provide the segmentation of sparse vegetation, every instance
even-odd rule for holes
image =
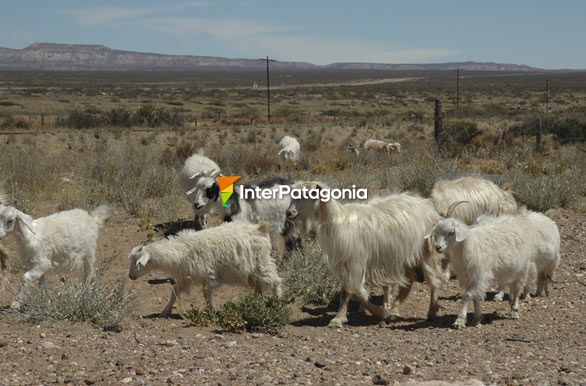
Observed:
[[[290,300],[299,299],[308,304],[323,305],[327,305],[338,291],[338,283],[331,274],[330,269],[321,252],[316,241],[305,247],[305,253],[301,253],[297,251],[293,252],[288,260],[283,262],[281,268],[285,281],[285,298]]]
[[[98,280],[93,280],[86,283],[71,283],[66,281],[57,286],[45,285],[27,290],[22,300],[24,305],[21,312],[26,319],[35,323],[53,321],[88,322],[99,323],[118,321],[124,316],[132,300],[131,296],[126,287],[122,282],[105,283]]]
[[[182,316],[195,326],[208,326],[214,323],[219,325],[222,329],[232,332],[241,332],[245,331],[252,332],[263,332],[275,334],[282,330],[289,323],[290,317],[290,311],[286,302],[275,300],[268,300],[262,295],[251,291],[235,301],[228,301],[217,311],[201,310],[193,306]]]

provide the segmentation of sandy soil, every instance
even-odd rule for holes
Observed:
[[[552,296],[522,302],[521,319],[513,320],[508,317],[508,303],[488,301],[483,304],[483,326],[456,330],[450,328],[459,307],[459,289],[454,281],[441,290],[439,318],[431,323],[425,320],[428,295],[425,286],[418,284],[402,308],[403,319],[388,325],[380,325],[374,318],[350,314],[349,325],[339,330],[326,327],[333,310],[292,304],[294,322],[280,335],[219,333],[212,328],[192,327],[179,318],[162,319],[151,316],[163,308],[169,296],[170,286],[149,284],[148,280],[165,277],[154,274],[129,284],[137,299],[135,310],[121,322],[122,332],[103,332],[101,326],[64,323],[32,325],[7,312],[0,315],[0,384],[215,384],[367,384],[395,384],[411,381],[440,380],[454,382],[475,379],[487,384],[526,384],[535,385],[560,384],[586,384],[586,229],[586,214],[569,210],[557,210],[552,216],[559,224],[562,235],[562,265],[555,275]],[[104,276],[125,278],[127,274],[127,252],[144,237],[135,220],[117,214],[102,234],[98,252],[100,261],[105,265]],[[9,274],[7,286],[0,296],[0,305],[7,306],[11,300],[10,286],[15,286],[19,279],[17,274]],[[238,295],[239,290],[225,288],[215,297],[216,304]],[[186,308],[190,302],[203,306],[202,296],[196,291],[181,303]]]

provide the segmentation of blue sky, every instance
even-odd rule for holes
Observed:
[[[232,1],[226,0],[158,1],[118,0],[102,1],[80,0],[26,1],[5,1],[0,1],[0,47],[22,48],[33,42],[48,42],[102,44],[112,48],[148,52],[254,58],[268,55],[280,60],[306,61],[319,64],[347,62],[419,63],[473,60],[523,64],[544,68],[586,68],[586,1],[578,0],[553,1],[531,0],[445,0],[375,1],[291,0],[285,1],[251,0]]]

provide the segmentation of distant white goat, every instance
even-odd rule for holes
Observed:
[[[279,143],[279,151],[278,155],[280,159],[285,160],[289,160],[295,163],[299,160],[300,146],[299,142],[294,137],[288,136],[284,136]]]
[[[0,244],[0,267],[3,272],[6,269],[8,261],[8,252],[2,244]],[[0,208],[4,207],[4,206],[8,205],[9,197],[5,190],[3,183],[0,183]]]
[[[28,270],[23,276],[21,289],[12,305],[13,308],[19,308],[23,292],[28,284],[33,281],[42,281],[46,273],[53,271],[62,271],[81,270],[84,282],[92,279],[95,273],[96,249],[99,230],[111,215],[113,209],[108,205],[101,205],[89,213],[84,210],[76,209],[60,212],[44,217],[33,220],[32,217],[10,206],[0,207],[0,239],[13,232],[17,235],[17,239],[23,258]]]
[[[207,218],[214,202],[218,200],[219,194],[219,188],[215,179],[221,172],[219,167],[215,162],[201,154],[194,154],[186,160],[182,169],[179,174],[179,180],[181,187],[187,198],[192,204],[194,212],[196,224],[201,228],[205,228],[207,224]]]
[[[351,153],[357,156],[361,153],[360,152],[359,147],[354,144],[347,144],[345,148]]]
[[[401,152],[401,146],[399,142],[392,143],[388,143],[380,140],[372,139],[367,139],[363,145],[364,149],[367,151],[384,151],[390,156],[393,154]]]
[[[524,227],[528,237],[532,239],[536,249],[532,257],[532,262],[529,275],[529,279],[537,278],[537,288],[535,296],[543,296],[544,290],[546,296],[549,296],[549,285],[552,279],[553,271],[559,266],[560,260],[560,235],[559,230],[555,222],[551,219],[543,214],[535,212],[522,208],[517,215],[519,221],[524,223]],[[495,296],[495,300],[503,300],[504,294],[504,290],[501,289]],[[530,283],[528,282],[523,291],[528,298],[530,295]],[[481,218],[478,222],[482,223],[485,219]]]
[[[130,263],[129,277],[132,281],[154,270],[162,271],[176,280],[169,302],[160,315],[165,316],[169,315],[178,296],[189,291],[192,285],[202,285],[206,306],[212,308],[212,290],[223,284],[239,285],[252,288],[259,292],[270,290],[272,295],[278,299],[281,295],[281,281],[274,261],[271,255],[271,245],[268,235],[270,224],[254,224],[238,221],[199,231],[187,230],[181,231],[175,236],[153,242],[145,246],[137,246],[129,254]]]
[[[439,218],[430,200],[406,193],[401,193],[379,198],[372,199],[365,203],[351,203],[343,204],[333,200],[325,202],[319,199],[293,199],[287,216],[294,220],[299,214],[314,221],[318,227],[318,237],[332,272],[341,284],[341,298],[338,313],[330,323],[331,327],[340,327],[347,322],[347,303],[350,295],[354,295],[370,313],[384,320],[391,315],[398,315],[398,306],[408,295],[415,277],[415,270],[420,266],[431,291],[431,299],[427,318],[433,318],[437,311],[437,289],[440,283],[437,275],[439,268],[430,244],[425,238]],[[382,286],[385,294],[384,307],[376,307],[369,302],[369,292],[366,287]],[[324,184],[317,182],[297,184],[296,187],[315,192],[319,195],[321,190],[328,189]],[[399,293],[388,312],[389,295],[389,286],[400,285]]]
[[[465,327],[468,304],[474,300],[474,323],[479,325],[481,320],[481,302],[490,286],[495,282],[502,288],[509,287],[511,295],[510,304],[512,318],[518,318],[519,310],[519,299],[521,292],[525,286],[533,255],[542,241],[533,239],[531,233],[526,230],[526,221],[514,215],[504,215],[499,217],[483,217],[481,222],[469,227],[459,219],[449,218],[440,220],[431,233],[437,251],[447,255],[451,268],[455,271],[460,287],[464,290],[462,307],[454,324],[456,328]]]
[[[440,180],[435,183],[431,192],[431,198],[437,212],[442,216],[446,216],[448,209],[455,203],[466,202],[454,207],[450,216],[460,220],[469,225],[473,224],[481,215],[497,215],[509,213],[513,213],[518,209],[514,198],[509,188],[500,188],[492,182],[485,179],[474,177],[464,177],[453,180]]]

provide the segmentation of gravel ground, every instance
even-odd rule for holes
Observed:
[[[520,320],[508,318],[508,303],[488,301],[483,304],[483,326],[456,330],[450,328],[459,307],[459,290],[454,280],[441,290],[439,319],[429,322],[425,320],[428,297],[427,289],[418,283],[402,308],[403,318],[388,325],[380,324],[374,318],[350,314],[349,325],[342,329],[331,329],[326,326],[334,310],[292,304],[294,322],[280,335],[219,333],[212,328],[192,327],[179,318],[163,319],[151,317],[163,308],[169,296],[169,285],[151,285],[147,280],[160,278],[155,274],[129,284],[136,297],[136,306],[132,314],[120,322],[121,332],[103,332],[101,326],[64,323],[31,325],[8,311],[0,315],[0,384],[47,384],[51,383],[90,384],[328,384],[413,384],[433,380],[464,384],[586,385],[586,260],[583,252],[586,245],[586,214],[564,209],[552,213],[562,232],[562,265],[555,275],[551,297],[523,301]],[[142,236],[135,221],[125,217],[116,216],[102,234],[98,252],[100,261],[107,266],[102,275],[125,278],[127,274],[127,254]],[[9,274],[0,300],[3,307],[11,303],[11,289],[19,282],[18,274]],[[239,290],[224,288],[215,298],[216,304],[238,295]],[[191,302],[203,306],[198,290],[182,303],[185,307]],[[446,383],[434,382],[428,385],[440,385]]]

